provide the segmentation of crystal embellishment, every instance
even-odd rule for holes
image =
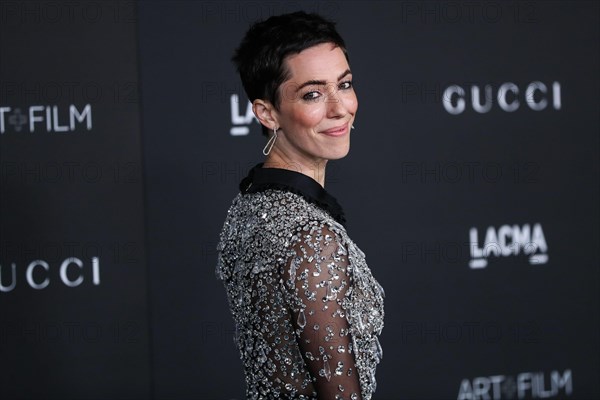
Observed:
[[[303,309],[301,309],[298,315],[297,322],[298,327],[301,329],[303,329],[306,325],[306,317]]]
[[[323,366],[324,376],[329,382],[331,379],[331,371],[329,363],[326,357],[324,357],[324,364]]]

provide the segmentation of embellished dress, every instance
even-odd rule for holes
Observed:
[[[248,399],[370,399],[376,387],[375,369],[383,355],[378,337],[383,327],[383,289],[374,278],[365,261],[365,255],[348,236],[344,226],[343,211],[335,199],[310,177],[294,171],[263,167],[259,163],[240,184],[240,192],[235,198],[227,214],[218,245],[217,276],[225,285],[229,304],[236,324],[236,340],[244,367]]]

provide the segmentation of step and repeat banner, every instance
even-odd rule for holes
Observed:
[[[349,156],[327,166],[326,188],[344,206],[349,234],[367,255],[368,264],[386,291],[386,315],[376,399],[588,399],[600,396],[599,152],[600,148],[599,7],[595,2],[465,1],[223,1],[3,1],[0,8],[0,398],[37,399],[245,399],[244,378],[224,289],[215,276],[217,238],[238,184],[252,166],[261,161],[265,142],[230,58],[251,22],[299,9],[316,12],[334,20],[347,44],[359,105]]]
[[[0,7],[0,399],[89,399],[146,398],[150,397],[149,308],[144,237],[144,211],[135,5],[117,2],[31,2],[3,1]]]

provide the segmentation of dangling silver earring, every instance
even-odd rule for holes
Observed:
[[[354,125],[352,125],[351,128],[353,131],[355,129]]]
[[[268,141],[266,145],[263,149],[263,155],[267,156],[268,155],[269,155],[274,144],[277,138],[277,128],[274,127],[273,130],[273,134],[269,140]]]

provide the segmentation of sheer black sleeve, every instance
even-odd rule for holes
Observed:
[[[347,249],[341,242],[339,236],[325,226],[320,228],[316,226],[311,230],[298,233],[289,253],[290,257],[283,274],[286,288],[290,299],[289,303],[297,340],[303,357],[310,373],[319,399],[361,399],[361,387],[355,364],[353,344],[345,305],[353,287],[352,268],[349,263]]]

